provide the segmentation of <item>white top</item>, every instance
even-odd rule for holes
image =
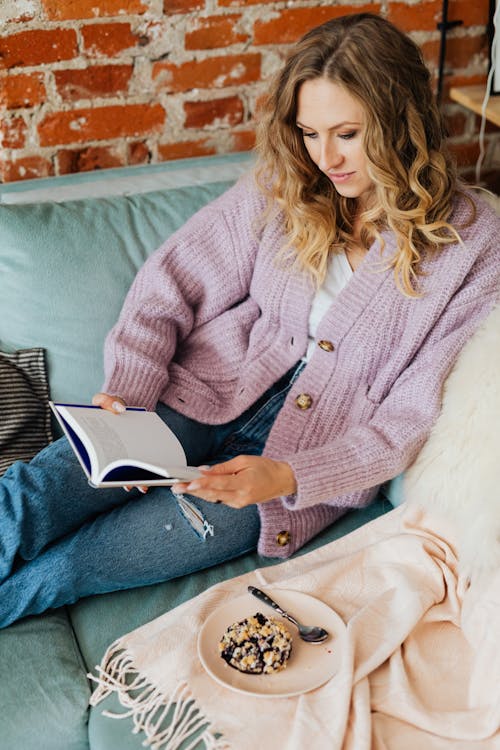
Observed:
[[[307,361],[312,355],[316,342],[315,336],[319,323],[333,302],[352,276],[353,272],[346,257],[345,252],[332,254],[329,261],[326,276],[322,285],[317,291],[313,300],[309,318],[309,342],[306,354],[304,358]]]

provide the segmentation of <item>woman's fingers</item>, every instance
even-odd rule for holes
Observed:
[[[125,401],[121,397],[101,392],[94,395],[92,399],[92,405],[99,406],[104,409],[116,414],[123,413],[126,407]]]
[[[215,465],[209,469],[200,469],[202,476],[189,483],[179,483],[173,486],[173,491],[180,493],[185,492],[210,502],[220,501],[232,507],[238,508],[255,503],[265,502],[281,495],[293,494],[296,490],[296,482],[292,469],[287,463],[277,461],[261,456],[248,456],[242,455],[228,461]]]

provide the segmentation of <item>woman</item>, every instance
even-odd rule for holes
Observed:
[[[414,460],[438,415],[443,383],[461,348],[496,301],[499,289],[499,221],[488,207],[461,189],[443,141],[443,126],[430,89],[430,78],[417,47],[391,24],[376,16],[360,13],[331,21],[310,32],[299,42],[274,83],[259,125],[257,182],[246,178],[192,218],[148,260],[131,287],[118,321],[105,345],[106,382],[93,403],[118,412],[128,403],[157,410],[182,440],[190,464],[203,464],[201,479],[173,487],[177,493],[188,493],[211,536],[198,537],[180,515],[169,488],[154,488],[146,494],[90,489],[66,441],[57,441],[28,464],[15,463],[0,482],[0,625],[92,594],[165,580],[223,561],[256,547],[265,556],[287,557],[349,509],[369,504],[381,483],[399,473]]]

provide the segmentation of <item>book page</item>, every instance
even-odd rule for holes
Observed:
[[[121,464],[138,466],[148,470],[169,476],[176,468],[186,466],[186,459],[183,448],[174,434],[156,413],[130,409],[122,414],[113,414],[102,409],[75,405],[56,405],[62,416],[77,431],[84,442],[92,444],[97,460],[92,475],[92,480],[96,483],[100,481],[112,464],[115,466]]]

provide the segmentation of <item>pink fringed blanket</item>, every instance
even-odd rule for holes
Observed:
[[[313,750],[493,750],[500,747],[500,571],[469,587],[459,578],[451,534],[444,524],[411,504],[398,508],[345,537],[304,556],[218,584],[202,594],[114,643],[104,657],[92,703],[96,704],[111,692],[116,692],[128,716],[132,716],[137,730],[144,732],[152,747],[175,750],[201,726],[206,748]],[[208,615],[219,606],[245,593],[249,583],[272,593],[274,588],[310,593],[332,607],[346,623],[345,632],[333,646],[342,649],[339,671],[322,687],[297,697],[264,699],[238,694],[218,684],[205,672],[197,657],[197,633]],[[162,728],[160,719],[165,708],[176,706],[175,728]]]

